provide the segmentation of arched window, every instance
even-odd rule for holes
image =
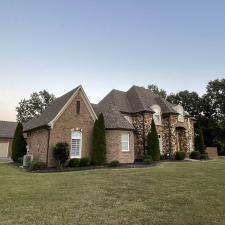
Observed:
[[[82,133],[79,131],[72,131],[71,136],[71,148],[70,157],[73,158],[81,158],[82,142]]]
[[[150,108],[156,113],[153,114],[153,118],[156,125],[161,125],[161,109],[159,105],[154,105]]]
[[[184,111],[183,106],[179,105],[178,105],[176,106],[175,107],[176,111],[179,113],[178,118],[179,123],[180,122],[184,122]]]

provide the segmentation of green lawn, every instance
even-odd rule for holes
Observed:
[[[11,165],[0,164],[0,224],[9,225],[25,225],[29,224],[42,225],[70,225],[74,224],[93,225],[104,225],[109,224],[128,225],[147,225],[154,224],[189,225],[194,224],[199,225],[216,224],[220,225],[225,224],[225,157],[218,160],[213,160],[205,162],[166,162],[156,167],[131,169],[111,169],[57,173],[42,174],[25,172]]]

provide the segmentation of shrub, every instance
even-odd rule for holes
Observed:
[[[93,148],[92,160],[93,164],[97,165],[101,165],[105,163],[106,161],[106,141],[105,130],[105,126],[103,114],[100,114],[98,118],[95,122],[93,130],[93,140],[92,144]]]
[[[205,147],[203,134],[202,129],[200,126],[199,121],[196,125],[195,130],[195,150],[199,151],[201,154],[205,154],[206,153],[205,151],[206,147]]]
[[[144,164],[150,164],[154,161],[150,158],[145,158],[143,161]]]
[[[17,160],[17,163],[23,164],[23,157],[19,157]]]
[[[110,162],[109,165],[111,167],[117,167],[119,165],[119,161],[118,160],[114,160]]]
[[[165,158],[166,158],[164,154],[161,154],[160,156],[160,160],[165,160]]]
[[[53,155],[55,159],[58,163],[58,166],[61,167],[62,167],[64,163],[65,163],[69,156],[69,147],[67,143],[63,142],[61,143],[57,143],[55,147],[53,149]]]
[[[71,159],[69,162],[68,166],[71,167],[78,167],[80,164],[80,159]]]
[[[185,152],[183,151],[179,151],[177,152],[176,153],[176,160],[184,160],[185,158]]]
[[[23,125],[19,122],[16,128],[13,139],[12,148],[12,158],[14,162],[17,162],[19,158],[24,156],[25,155],[27,150],[26,147],[26,142],[23,135]]]
[[[87,158],[82,158],[81,157],[80,162],[79,166],[83,167],[81,166],[86,166],[90,165],[90,160]]]
[[[159,141],[157,132],[154,120],[152,120],[151,127],[151,129],[149,133],[148,134],[148,155],[151,155],[154,162],[155,161],[159,161],[160,159],[160,152]]]
[[[201,155],[202,154],[198,151],[192,151],[190,155],[190,158],[193,159],[199,160]]]
[[[36,160],[34,160],[31,162],[30,169],[34,171],[38,170],[42,170],[42,169],[46,168],[46,164],[44,162]]]
[[[204,160],[208,160],[209,158],[207,153],[203,154],[201,154],[200,157],[200,159]]]

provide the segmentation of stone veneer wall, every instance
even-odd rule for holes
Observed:
[[[114,161],[112,160],[117,160],[121,163],[133,163],[134,161],[134,138],[133,131],[114,130],[106,130],[106,138],[107,156],[107,162]],[[121,134],[124,133],[129,133],[129,150],[130,151],[126,152],[121,151]]]
[[[188,118],[184,118],[184,122],[178,122],[178,115],[165,115],[162,119],[161,125],[156,125],[157,130],[158,134],[162,137],[162,145],[164,153],[170,153],[170,151],[174,154],[177,150],[177,127],[183,127],[184,129],[180,133],[182,149],[188,153],[191,150],[190,141],[192,138],[192,150],[194,147],[194,128],[193,121],[190,121],[190,124]],[[137,113],[132,116],[133,125],[135,129],[134,132],[134,141],[135,155],[135,159],[142,159],[144,154],[144,150],[143,135],[145,138],[145,149],[147,146],[147,136],[151,126],[152,118],[152,113],[144,113],[144,119],[143,114]],[[144,123],[144,132],[143,129],[143,121]]]

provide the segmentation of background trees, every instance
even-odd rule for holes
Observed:
[[[198,126],[201,127],[204,138],[204,142],[206,146],[217,146],[220,154],[225,154],[225,93],[225,79],[217,79],[209,82],[206,89],[206,93],[200,97],[197,92],[191,92],[187,90],[182,91],[175,93],[167,94],[163,89],[163,96],[167,96],[166,99],[173,104],[180,104],[184,107],[185,111],[188,111],[198,122]],[[160,95],[160,89],[155,85],[149,85],[149,89],[155,93]]]
[[[21,121],[19,122],[24,123],[26,122],[32,118],[39,115],[43,112],[50,102],[52,102],[55,98],[56,97],[52,94],[51,94],[45,90],[39,92],[35,92],[30,95],[30,99],[24,99],[19,102],[19,106],[17,108],[16,106],[17,116],[17,121]]]

